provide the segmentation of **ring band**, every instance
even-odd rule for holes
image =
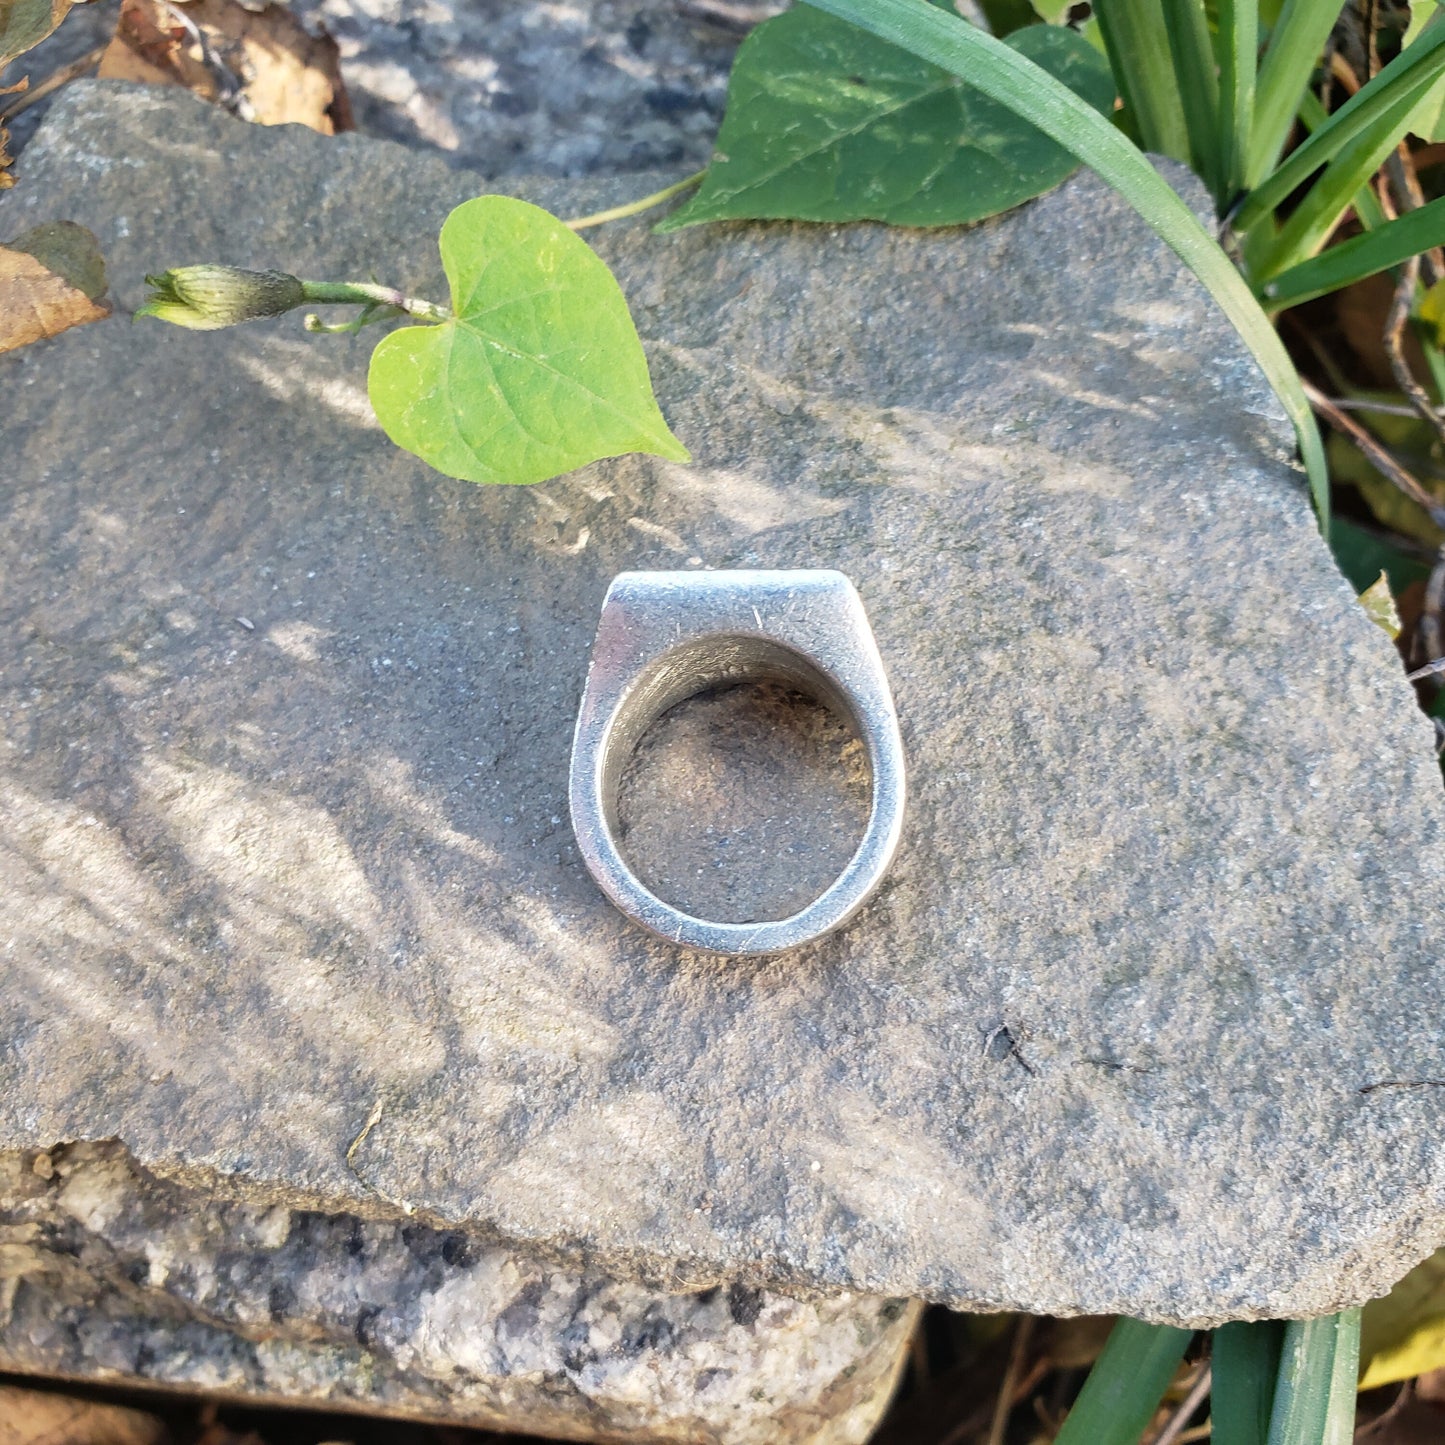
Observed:
[[[574,735],[570,777],[570,807],[578,848],[597,883],[619,909],[654,934],[685,947],[734,956],[775,953],[811,942],[838,928],[856,913],[881,882],[900,841],[905,802],[905,771],[900,730],[883,665],[859,595],[845,575],[831,570],[741,571],[627,572],[614,578],[604,601]],[[656,898],[634,875],[617,847],[617,796],[623,770],[649,726],[672,706],[711,687],[773,677],[813,693],[852,722],[868,753],[873,794],[863,839],[836,881],[815,900],[788,918],[752,923],[722,923],[696,918]]]

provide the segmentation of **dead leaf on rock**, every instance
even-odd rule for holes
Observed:
[[[103,299],[106,283],[103,259],[93,233],[71,221],[44,223],[0,248],[0,353],[58,334],[72,327],[103,319],[111,314],[111,305]]]
[[[8,153],[9,130],[0,123],[0,190],[11,188],[16,184],[15,177],[10,169],[14,163],[14,158]],[[16,94],[26,90],[29,80],[23,77],[16,85],[0,86],[0,97]]]
[[[328,35],[312,35],[283,5],[271,3],[256,11],[232,0],[124,0],[116,32],[100,63],[99,78],[183,87],[214,103],[223,103],[244,119],[267,125],[298,123],[328,135],[353,128],[335,42]]]
[[[0,1445],[165,1445],[169,1435],[164,1425],[153,1415],[123,1407],[86,1401],[61,1394],[0,1385]]]
[[[72,6],[72,0],[0,0],[0,71],[21,54],[36,46],[57,28]]]

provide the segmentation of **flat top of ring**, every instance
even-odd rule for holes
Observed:
[[[621,573],[607,589],[574,735],[569,791],[572,820],[579,851],[599,886],[623,913],[658,937],[679,947],[732,956],[776,953],[812,944],[853,920],[883,881],[901,839],[906,797],[902,737],[882,661],[858,593],[844,573],[831,569]],[[837,877],[815,899],[787,917],[743,923],[702,919],[654,894],[636,875],[616,834],[616,794],[623,766],[648,724],[668,707],[718,681],[768,673],[783,665],[800,683],[814,678],[820,692],[851,715],[869,756],[872,797],[863,837]]]

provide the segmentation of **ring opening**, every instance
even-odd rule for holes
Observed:
[[[701,639],[658,659],[641,679],[618,719],[611,754],[615,776],[607,781],[608,824],[627,865],[647,889],[674,908],[714,923],[753,923],[789,918],[827,891],[856,852],[867,827],[873,785],[867,751],[853,717],[834,686],[808,659],[767,639],[727,636]]]

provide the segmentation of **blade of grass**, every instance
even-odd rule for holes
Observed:
[[[1217,200],[1221,200],[1221,183],[1218,82],[1203,0],[1161,0],[1174,74],[1170,79],[1180,97],[1188,140],[1190,162]]]
[[[1357,191],[1351,203],[1357,218],[1364,229],[1369,230],[1385,225],[1388,218],[1372,186],[1367,183]],[[1301,105],[1298,119],[1312,133],[1328,121],[1329,116],[1319,98],[1312,93],[1308,93]]]
[[[1342,0],[1288,0],[1272,35],[1259,70],[1254,118],[1245,181],[1250,188],[1256,186],[1277,162],[1286,141],[1301,99],[1307,90],[1329,34],[1342,9]]]
[[[923,0],[809,0],[818,7],[942,67],[1031,122],[1113,185],[1207,288],[1249,348],[1294,425],[1322,528],[1329,524],[1329,483],[1321,437],[1295,368],[1277,334],[1229,258],[1143,154],[1111,122],[1025,57],[968,23]]]
[[[1445,18],[1436,12],[1415,44],[1403,51],[1322,124],[1312,127],[1312,134],[1274,171],[1256,182],[1235,218],[1236,229],[1247,230],[1279,205],[1314,172],[1324,166],[1385,114],[1396,112],[1404,96],[1418,101],[1445,72]]]
[[[1216,1329],[1213,1335],[1211,1413],[1213,1445],[1266,1445],[1285,1326],[1278,1320],[1246,1323],[1231,1323]]]
[[[1350,284],[1362,278],[1399,265],[1426,250],[1445,243],[1445,199],[1439,199],[1366,233],[1349,239],[1279,274],[1263,287],[1262,300],[1272,310],[1290,307]]]
[[[1270,1423],[1268,1445],[1348,1445],[1353,1438],[1361,1311],[1357,1309],[1320,1319],[1287,1323]]]
[[[1256,288],[1315,254],[1328,239],[1361,188],[1365,187],[1400,141],[1416,102],[1406,96],[1353,139],[1326,168],[1286,221],[1254,273]]]
[[[1221,208],[1227,208],[1243,187],[1255,105],[1258,41],[1258,0],[1219,0],[1217,43],[1219,62],[1220,181],[1216,199]]]
[[[1055,1440],[1055,1445],[1136,1445],[1165,1393],[1192,1336],[1192,1331],[1148,1324],[1122,1316],[1117,1322]]]
[[[1120,95],[1136,126],[1144,149],[1190,162],[1190,139],[1178,82],[1171,59],[1171,43],[1161,0],[1097,0],[1094,8]]]

